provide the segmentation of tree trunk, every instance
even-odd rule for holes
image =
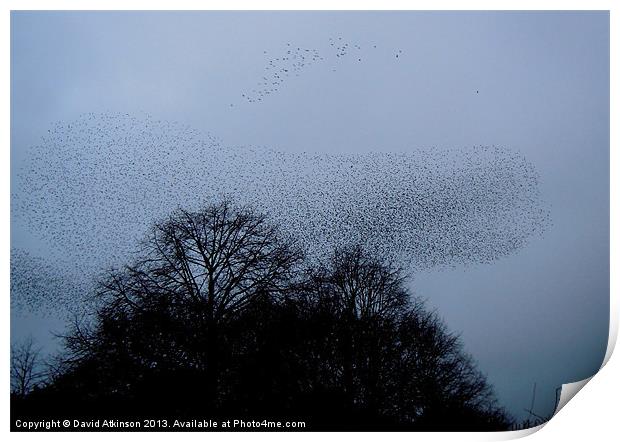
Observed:
[[[215,289],[213,279],[210,277],[209,281],[207,305],[206,306],[206,330],[207,334],[206,351],[206,378],[205,393],[207,406],[209,410],[215,409],[217,405],[217,388],[219,379],[218,348],[218,331],[217,322],[214,316],[214,293]]]

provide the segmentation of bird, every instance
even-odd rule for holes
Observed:
[[[26,311],[43,311],[51,315],[63,315],[87,307],[95,278],[103,269],[131,264],[140,238],[147,236],[152,223],[167,217],[175,207],[195,208],[232,192],[237,204],[252,206],[277,221],[286,235],[296,239],[311,260],[321,260],[336,247],[359,243],[407,267],[419,270],[457,264],[490,263],[517,251],[549,224],[549,211],[541,197],[536,168],[521,153],[495,145],[444,149],[409,148],[406,152],[291,152],[263,146],[229,147],[218,137],[185,124],[146,114],[89,112],[77,118],[52,124],[42,132],[40,140],[24,152],[24,161],[16,163],[11,200],[13,221],[26,231],[34,232],[51,251],[47,258],[38,257],[29,250],[11,250],[11,306]],[[263,99],[258,93],[248,100]]]
[[[274,56],[268,59],[266,65],[263,70],[266,75],[261,75],[262,79],[257,82],[255,88],[249,92],[245,92],[243,97],[246,102],[255,105],[259,105],[265,101],[266,89],[274,85],[286,85],[290,77],[298,77],[310,67],[329,60],[328,55],[324,53],[324,49],[306,47],[295,45],[291,42],[287,42],[280,56]],[[342,63],[350,56],[352,51],[364,52],[364,47],[370,47],[357,42],[345,40],[342,36],[337,37],[329,37],[327,43],[328,51],[336,63]],[[278,53],[276,51],[263,49],[263,55]],[[396,49],[395,57],[398,59],[402,53],[402,49]],[[357,55],[356,58],[359,64],[363,61],[363,56]],[[372,48],[377,50],[377,44],[373,43]],[[331,71],[336,73],[337,69],[332,67]]]

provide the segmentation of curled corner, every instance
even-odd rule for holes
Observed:
[[[545,426],[549,421],[553,417],[589,382],[596,374],[587,378],[576,382],[563,384],[556,391],[560,392],[559,397],[556,398],[556,408],[552,417],[545,420],[536,426],[520,430],[515,430],[503,433],[501,440],[513,440],[528,436],[537,432]],[[599,370],[603,368],[609,360],[612,354],[616,344],[618,335],[618,324],[614,319],[613,311],[613,306],[610,306],[611,316],[608,343],[606,353],[603,361]]]
[[[611,296],[610,303],[610,316],[609,333],[606,353],[599,370],[605,366],[609,360],[615,348],[618,336],[618,331],[619,325],[617,319],[618,306]],[[554,416],[580,391],[596,374],[583,380],[562,385],[560,397],[557,401],[556,409],[553,416]]]
[[[555,413],[554,411],[554,416],[584,387],[593,377],[594,377],[594,375],[583,380],[571,383],[563,384],[561,388],[561,393],[559,399],[557,403]]]
[[[523,438],[531,435],[537,432],[545,426],[547,422],[544,422],[536,426],[519,430],[515,430],[509,431],[502,433],[502,438],[499,440],[514,440]]]
[[[618,336],[618,328],[619,326],[617,318],[618,318],[618,309],[617,302],[615,301],[613,295],[610,298],[610,314],[609,333],[607,347],[605,356],[603,361],[601,365],[601,368],[605,366],[609,360],[615,348]]]
[[[519,430],[515,430],[503,433],[499,440],[511,440],[523,438],[535,433],[542,429],[549,421],[553,417],[594,377],[592,376],[583,380],[572,383],[563,384],[562,387],[558,388],[560,392],[555,411],[552,417],[543,421],[538,425],[532,427]]]

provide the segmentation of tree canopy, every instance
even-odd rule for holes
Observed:
[[[109,272],[99,283],[99,306],[90,321],[77,321],[65,338],[66,350],[48,381],[28,394],[13,395],[13,413],[32,415],[51,414],[91,416],[199,417],[212,416],[299,418],[307,420],[309,429],[408,429],[507,430],[511,420],[494,399],[492,389],[455,334],[449,332],[436,313],[429,311],[421,300],[410,296],[404,271],[357,245],[334,250],[328,262],[304,262],[302,251],[262,214],[224,202],[196,211],[177,210],[168,219],[155,224],[141,245],[139,258],[129,265]]]

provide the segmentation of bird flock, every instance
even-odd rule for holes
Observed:
[[[368,51],[377,52],[377,44],[371,43],[363,46],[343,39],[343,37],[330,37],[326,49],[320,50],[316,48],[307,48],[288,42],[283,50],[274,56],[267,51],[263,51],[263,55],[267,58],[261,78],[252,89],[241,93],[241,99],[248,103],[259,103],[280,91],[288,79],[294,76],[299,76],[303,71],[320,62],[330,63],[332,72],[337,72],[337,66],[348,58],[360,63],[372,54]],[[396,62],[403,54],[403,49],[397,49],[393,51]],[[234,103],[229,104],[233,107]]]
[[[285,52],[277,57],[268,59],[267,65],[264,68],[264,74],[262,78],[251,92],[245,92],[240,95],[249,103],[253,103],[260,102],[270,95],[276,93],[285,81],[291,76],[299,76],[300,72],[319,61],[324,60],[317,49],[311,49],[292,46],[291,43],[287,43],[287,48]],[[268,55],[267,51],[264,51],[264,55]]]
[[[13,220],[46,246],[45,257],[34,257],[21,250],[12,250],[11,273],[11,297],[13,307],[65,313],[79,308],[92,293],[91,286],[104,269],[130,263],[138,244],[154,221],[162,219],[178,207],[197,209],[209,202],[225,197],[267,213],[285,232],[298,239],[311,259],[323,259],[336,246],[357,243],[415,270],[472,263],[490,263],[517,250],[548,226],[549,212],[541,198],[536,170],[521,154],[495,145],[448,149],[410,149],[399,153],[378,152],[339,154],[312,152],[295,153],[254,146],[231,147],[186,125],[142,115],[89,113],[71,122],[57,123],[30,151],[18,171],[11,200]]]
[[[78,311],[70,307],[76,304],[76,297],[80,292],[80,285],[84,286],[84,282],[74,274],[69,273],[64,269],[57,268],[51,260],[38,257],[24,250],[12,248],[10,258],[10,278],[11,308],[15,311],[35,312],[44,316],[50,313],[57,313],[60,308],[71,314]],[[80,306],[86,299],[78,299]]]

